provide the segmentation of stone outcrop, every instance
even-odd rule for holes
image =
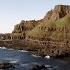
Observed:
[[[70,14],[70,6],[68,5],[56,5],[54,9],[48,12],[44,18],[45,22],[46,20],[50,20],[54,21],[64,17],[65,16],[69,14]]]
[[[53,22],[53,21],[56,21],[66,16],[65,16],[70,14],[70,6],[69,5],[56,5],[55,8],[49,11],[48,11],[48,13],[44,16],[44,18],[40,20],[29,20],[29,21],[25,21],[23,20],[19,24],[15,25],[14,29],[10,35],[9,34],[0,34],[0,39],[4,38],[4,39],[7,39],[7,37],[10,39],[11,38],[11,39],[24,39],[27,38],[27,35],[29,38],[32,38],[30,35],[28,35],[28,33],[31,33],[30,31],[33,31],[33,29],[37,28],[37,31],[38,29],[45,29],[47,25],[46,26],[44,26],[46,23]],[[43,36],[42,34],[41,36]],[[50,21],[48,22],[48,21]],[[37,27],[37,26],[39,26]],[[38,32],[38,33],[40,33]],[[38,27],[39,27],[39,28]],[[47,28],[48,29],[48,28]],[[51,28],[52,29],[52,28]],[[43,32],[44,32],[44,31]],[[45,35],[45,34],[44,34]],[[38,38],[37,39],[38,39]]]
[[[45,65],[33,65],[32,68],[28,69],[31,70],[49,70],[47,69],[52,67],[45,67]]]
[[[0,61],[0,70],[4,70],[15,69],[14,64],[8,62],[8,61],[2,60],[4,61]]]
[[[43,28],[45,24],[51,22],[56,21],[64,17],[69,14],[70,14],[70,6],[68,5],[56,5],[54,9],[50,11],[48,11],[48,12],[44,17],[43,19],[35,21],[36,20],[25,21],[23,20],[19,23],[21,24],[18,24],[15,26],[13,31],[12,32],[12,36],[11,34],[12,39],[23,39],[27,38],[28,34],[32,29],[33,32],[33,29],[37,28],[38,25],[40,27],[37,29],[41,28],[42,29]],[[46,28],[45,26],[44,30]],[[48,21],[49,21],[50,22],[48,22]],[[47,26],[47,25],[46,24],[46,26]],[[39,32],[38,31],[38,33],[39,33]],[[42,36],[42,35],[41,34],[41,36]],[[29,37],[30,37],[30,36],[29,35]]]
[[[34,28],[42,22],[42,20],[36,20],[38,21],[34,20],[26,21],[22,20],[20,23],[20,24],[15,25],[14,29],[11,34],[12,39],[25,39],[26,35],[26,33]]]
[[[10,40],[11,38],[11,34],[9,33],[5,33],[7,34],[0,34],[0,40]]]

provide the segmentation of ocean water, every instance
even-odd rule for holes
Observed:
[[[46,66],[48,70],[70,70],[70,59],[68,56],[67,58],[69,59],[63,59],[65,60],[61,59],[55,59],[51,58],[49,59],[40,57],[36,57],[34,56],[29,52],[21,50],[8,49],[4,48],[0,48],[0,62],[4,61],[8,61],[10,63],[14,64],[15,68],[10,70],[30,70],[30,69],[33,65],[37,64],[41,65],[39,64],[44,65]]]

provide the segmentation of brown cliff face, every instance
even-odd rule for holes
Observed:
[[[39,24],[42,20],[35,21],[35,20],[26,21],[22,20],[20,23],[20,24],[15,25],[14,29],[12,33],[20,33],[24,31],[30,31],[31,30]]]
[[[13,30],[11,35],[13,39],[25,39],[26,35],[26,33],[34,28],[42,22],[42,20],[36,20],[38,21],[33,20],[27,21],[22,20],[20,23],[20,24],[15,25],[14,30]]]
[[[68,14],[70,14],[70,6],[69,5],[57,5],[57,6],[55,6],[55,8],[53,10],[50,11],[45,16],[43,19],[35,21],[35,20],[25,21],[23,20],[20,22],[20,24],[17,24],[14,28],[13,32],[12,32],[12,38],[16,39],[17,38],[17,39],[23,39],[27,37],[31,37],[31,38],[37,37],[38,40],[38,37],[42,38],[43,36],[45,38],[47,37],[45,36],[48,33],[44,32],[45,30],[47,30],[48,28],[47,26],[49,26],[51,30],[53,28],[51,27],[53,25],[53,26],[55,26],[55,24],[53,24],[52,25],[50,24],[50,25],[48,23],[51,23],[54,22],[68,15]],[[59,27],[58,29],[60,29]],[[50,21],[48,22],[48,21]],[[49,34],[48,34],[49,35]]]
[[[64,17],[65,16],[69,14],[70,14],[70,6],[68,5],[56,5],[55,8],[47,13],[44,18],[44,22],[46,20],[50,20],[54,21]]]
[[[4,34],[0,34],[0,40],[10,40],[11,38],[11,34],[10,33],[6,33]]]

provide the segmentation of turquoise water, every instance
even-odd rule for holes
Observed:
[[[41,64],[45,65],[48,69],[49,70],[70,70],[70,59],[60,60],[62,59],[55,59],[51,58],[49,59],[38,57],[31,56],[33,55],[29,52],[23,51],[14,50],[12,49],[8,49],[2,48],[4,49],[0,49],[0,60],[10,61],[8,62],[12,63],[16,63],[14,64],[15,68],[16,69],[10,69],[13,70],[29,70],[30,69],[32,65],[37,64]]]

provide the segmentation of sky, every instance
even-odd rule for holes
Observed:
[[[11,33],[14,28],[14,25],[18,24],[18,22],[19,24],[21,20],[34,20],[32,19],[38,20],[44,17],[47,12],[48,11],[54,8],[55,5],[61,4],[66,5],[70,5],[70,0],[0,0],[0,33]]]

